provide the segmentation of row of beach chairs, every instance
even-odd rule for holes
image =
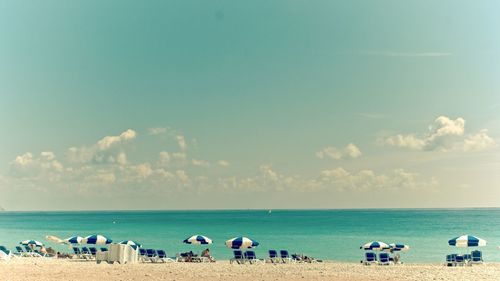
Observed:
[[[394,259],[387,253],[380,253],[377,260],[377,256],[376,253],[371,252],[367,252],[366,254],[365,252],[365,260],[361,262],[366,265],[378,264],[379,265],[388,265],[395,264]]]
[[[295,254],[290,255],[287,250],[280,250],[278,255],[278,251],[274,250],[269,250],[268,252],[269,254],[268,259],[258,259],[254,251],[247,251],[243,252],[239,250],[233,251],[234,257],[230,259],[230,263],[236,262],[237,264],[251,263],[249,264],[265,262],[272,263],[291,263],[308,262],[313,263],[317,262],[321,262],[321,260],[317,260],[309,258],[305,259],[299,255]]]
[[[104,247],[102,247],[98,250],[97,248],[93,247],[82,247],[81,249],[77,247],[74,247],[72,248],[75,256],[80,259],[84,259],[88,260],[95,259],[95,258],[97,251],[105,252],[109,250],[108,249]]]
[[[42,253],[36,249],[33,249],[26,245],[25,244],[24,249],[20,246],[15,246],[16,252],[13,254],[20,257],[49,257],[53,256],[51,254],[43,253]]]
[[[161,262],[165,263],[166,262],[174,262],[175,260],[167,256],[166,252],[163,250],[147,249],[139,248],[139,260],[143,262],[149,262],[147,261],[154,263]]]
[[[477,250],[471,252],[471,254],[457,255],[459,254],[451,254],[446,256],[446,261],[445,265],[448,266],[461,266],[477,264],[481,264],[483,263],[482,252]]]

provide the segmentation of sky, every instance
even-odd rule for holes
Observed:
[[[51,1],[0,1],[0,206],[8,210],[241,209],[308,208],[421,208],[500,207],[500,22],[498,1],[295,1],[125,1]]]

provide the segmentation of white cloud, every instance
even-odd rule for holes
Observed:
[[[494,140],[487,134],[487,131],[488,130],[484,129],[482,130],[476,134],[468,137],[464,142],[464,147],[463,147],[465,151],[479,151],[487,149],[496,146],[496,144]]]
[[[429,132],[421,136],[413,134],[404,135],[400,134],[388,137],[383,142],[388,145],[419,150],[430,150],[447,151],[456,149],[460,149],[468,151],[473,150],[480,150],[485,149],[494,145],[494,140],[489,137],[486,130],[483,130],[476,134],[466,139],[464,138],[465,128],[465,120],[460,117],[454,120],[444,116],[440,116],[435,120],[433,125],[429,127]]]
[[[337,160],[341,159],[345,157],[357,158],[361,156],[362,154],[360,150],[355,144],[351,143],[350,143],[345,147],[341,149],[340,149],[333,147],[327,147],[317,152],[316,155],[319,159],[329,158]]]
[[[362,170],[353,174],[340,167],[337,168],[332,170],[325,170],[321,172],[319,180],[321,181],[323,186],[328,187],[328,186],[342,190],[346,189],[361,190],[384,189],[434,189],[437,185],[437,181],[433,178],[428,181],[420,181],[418,173],[411,173],[401,169],[396,169],[387,174],[378,174],[372,170]]]
[[[20,167],[27,166],[33,163],[33,157],[32,153],[28,152],[27,152],[22,155],[17,156],[14,161],[15,164]]]
[[[120,134],[119,136],[107,136],[97,142],[97,145],[100,150],[105,150],[118,143],[120,143],[129,140],[134,139],[137,135],[135,131],[131,129],[128,129]]]
[[[165,134],[167,132],[167,128],[161,127],[157,127],[155,128],[149,128],[148,130],[150,135],[154,135]]]
[[[125,153],[124,152],[120,152],[117,156],[116,158],[116,162],[121,166],[125,166],[126,165],[128,161],[127,162],[127,157]]]
[[[186,160],[187,156],[186,153],[180,152],[174,152],[176,153],[172,153],[172,158],[179,161],[183,161]]]
[[[201,166],[206,167],[210,166],[210,163],[209,162],[204,160],[192,159],[192,164],[195,166]]]
[[[185,151],[187,148],[187,144],[184,136],[180,135],[177,135],[176,138],[177,141],[180,149],[183,151]]]
[[[54,153],[50,151],[44,151],[46,152],[41,152],[41,157],[49,161],[54,159],[55,157]]]
[[[224,166],[225,167],[230,165],[230,163],[228,161],[224,160],[220,160],[216,163],[220,166]]]
[[[30,178],[31,177],[48,179],[52,181],[59,178],[59,173],[63,172],[64,166],[56,159],[54,152],[42,152],[39,157],[34,157],[32,153],[27,152],[23,154],[18,156],[11,163],[11,172],[16,176],[26,178],[24,177]]]
[[[159,154],[159,161],[160,165],[165,165],[169,163],[171,158],[170,154],[166,151],[161,151]]]

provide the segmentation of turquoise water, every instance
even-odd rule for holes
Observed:
[[[265,257],[268,249],[287,249],[291,252],[303,253],[319,258],[341,261],[359,261],[363,254],[359,246],[374,239],[388,243],[397,242],[408,244],[413,248],[401,256],[405,262],[435,262],[444,260],[444,256],[448,253],[466,251],[448,246],[447,241],[452,238],[464,234],[472,234],[487,240],[489,245],[482,248],[485,260],[500,262],[500,251],[497,247],[500,243],[500,209],[454,209],[452,210],[274,210],[271,214],[266,210],[210,211],[141,211],[79,212],[0,212],[0,244],[13,248],[20,240],[35,239],[62,250],[68,250],[67,246],[56,246],[45,240],[45,235],[53,235],[63,238],[75,235],[103,234],[117,242],[126,239],[138,241],[146,247],[165,249],[171,256],[180,251],[195,250],[199,251],[203,248],[183,244],[182,240],[194,234],[201,234],[212,238],[214,242],[210,247],[213,255],[219,259],[228,259],[233,253],[223,245],[227,239],[243,235],[258,241],[261,245],[255,249],[258,257]]]

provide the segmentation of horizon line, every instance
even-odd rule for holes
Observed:
[[[229,209],[90,209],[68,210],[2,210],[0,213],[11,213],[34,212],[185,212],[194,211],[192,212],[201,211],[357,211],[370,210],[374,211],[385,210],[391,211],[406,210],[477,210],[500,209],[500,207],[428,207],[400,208],[396,207],[378,208],[374,207],[364,208],[359,208],[353,207],[355,208],[251,208]]]

